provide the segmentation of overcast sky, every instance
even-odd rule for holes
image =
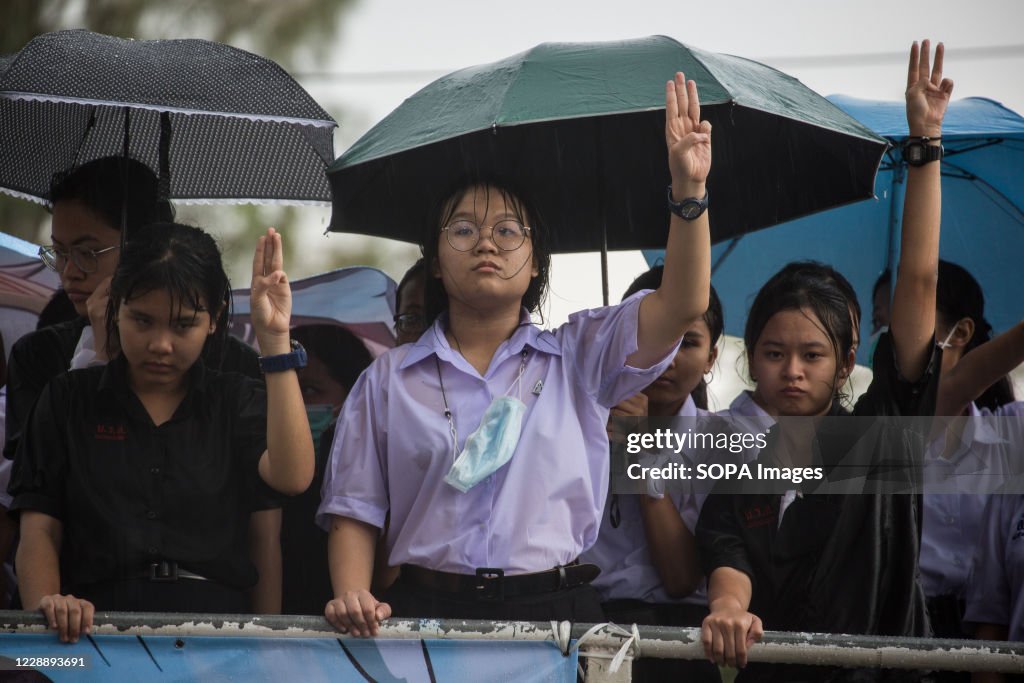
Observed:
[[[689,2],[685,0],[631,0],[615,3],[573,0],[519,0],[489,3],[455,1],[364,0],[347,16],[332,63],[313,66],[299,76],[311,93],[339,118],[338,154],[409,95],[444,73],[467,66],[498,60],[545,41],[600,41],[664,34],[705,50],[740,55],[767,63],[793,75],[822,95],[841,93],[873,99],[900,100],[905,84],[906,54],[912,40],[927,37],[947,43],[946,75],[956,82],[954,97],[990,96],[1017,111],[1024,111],[1024,38],[1021,34],[1024,4],[1017,0],[829,0]],[[599,304],[599,272],[596,254],[555,258],[549,324],[561,322],[570,311]],[[613,257],[611,287],[613,301],[645,265],[637,252]],[[402,251],[390,271],[396,277],[404,270],[410,251]]]

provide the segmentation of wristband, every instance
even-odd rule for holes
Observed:
[[[269,356],[260,356],[258,359],[261,371],[265,374],[279,372],[306,367],[307,363],[307,356],[305,350],[297,341],[291,339],[290,344],[292,350],[288,353]]]

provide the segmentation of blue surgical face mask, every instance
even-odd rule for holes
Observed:
[[[479,426],[466,440],[462,453],[458,455],[445,478],[447,483],[464,493],[499,469],[511,459],[519,441],[522,421],[526,408],[525,404],[514,396],[503,396],[495,399],[486,410]]]
[[[314,452],[319,452],[320,440],[323,434],[334,418],[333,410],[333,406],[329,404],[322,404],[318,405],[306,405],[306,412],[312,435],[314,448]]]

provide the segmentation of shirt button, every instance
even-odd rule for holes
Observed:
[[[147,514],[146,515],[147,519],[153,520],[157,518],[158,515],[156,511],[150,510],[145,513]]]
[[[159,475],[161,471],[162,470],[158,467],[152,467],[150,471],[152,475]]]
[[[953,516],[948,516],[947,519],[947,523],[953,526],[956,522],[956,518]]]

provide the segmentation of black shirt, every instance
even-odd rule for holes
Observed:
[[[8,364],[6,418],[6,436],[3,455],[9,459],[14,459],[22,430],[31,409],[49,381],[68,370],[83,329],[88,325],[88,318],[80,317],[74,320],[47,327],[24,336],[12,346]],[[226,372],[238,372],[262,381],[257,352],[230,334],[225,341],[223,358],[214,358],[210,351],[203,355],[207,366]]]
[[[258,473],[258,460],[266,448],[266,394],[263,384],[237,373],[222,373],[207,369],[201,360],[189,371],[187,394],[169,421],[157,427],[128,385],[126,361],[121,356],[105,366],[71,371],[50,381],[32,410],[21,439],[9,489],[14,497],[12,510],[33,510],[55,517],[64,524],[61,560],[65,590],[97,582],[139,576],[154,560],[175,560],[184,569],[238,589],[251,587],[258,576],[249,559],[247,534],[252,501],[264,485]]]
[[[794,499],[779,522],[780,495],[769,493],[711,494],[704,503],[695,533],[702,568],[707,576],[720,567],[731,567],[746,574],[753,585],[749,611],[760,617],[766,630],[800,631],[929,637],[930,633],[923,594],[917,580],[917,562],[920,544],[921,510],[920,495],[881,493],[854,495],[816,494],[812,491]],[[876,351],[872,384],[854,407],[854,416],[932,415],[934,410],[941,353],[937,350],[921,380],[911,384],[899,378],[890,339],[885,334]],[[896,433],[896,422],[884,422],[868,452],[878,461],[912,461],[923,457],[925,434]],[[752,665],[743,671],[742,681],[817,680],[829,677],[827,670],[783,666]],[[819,436],[820,456],[827,470],[832,453],[842,450],[842,442],[864,437],[857,420],[832,422],[832,433]],[[776,465],[772,438],[757,459],[760,463]],[[855,433],[841,434],[840,424],[851,424]],[[913,678],[912,672],[902,671],[894,680]],[[887,674],[876,672],[864,680],[884,679]],[[833,407],[833,417],[845,413],[841,408]],[[845,672],[833,671],[840,681]]]

